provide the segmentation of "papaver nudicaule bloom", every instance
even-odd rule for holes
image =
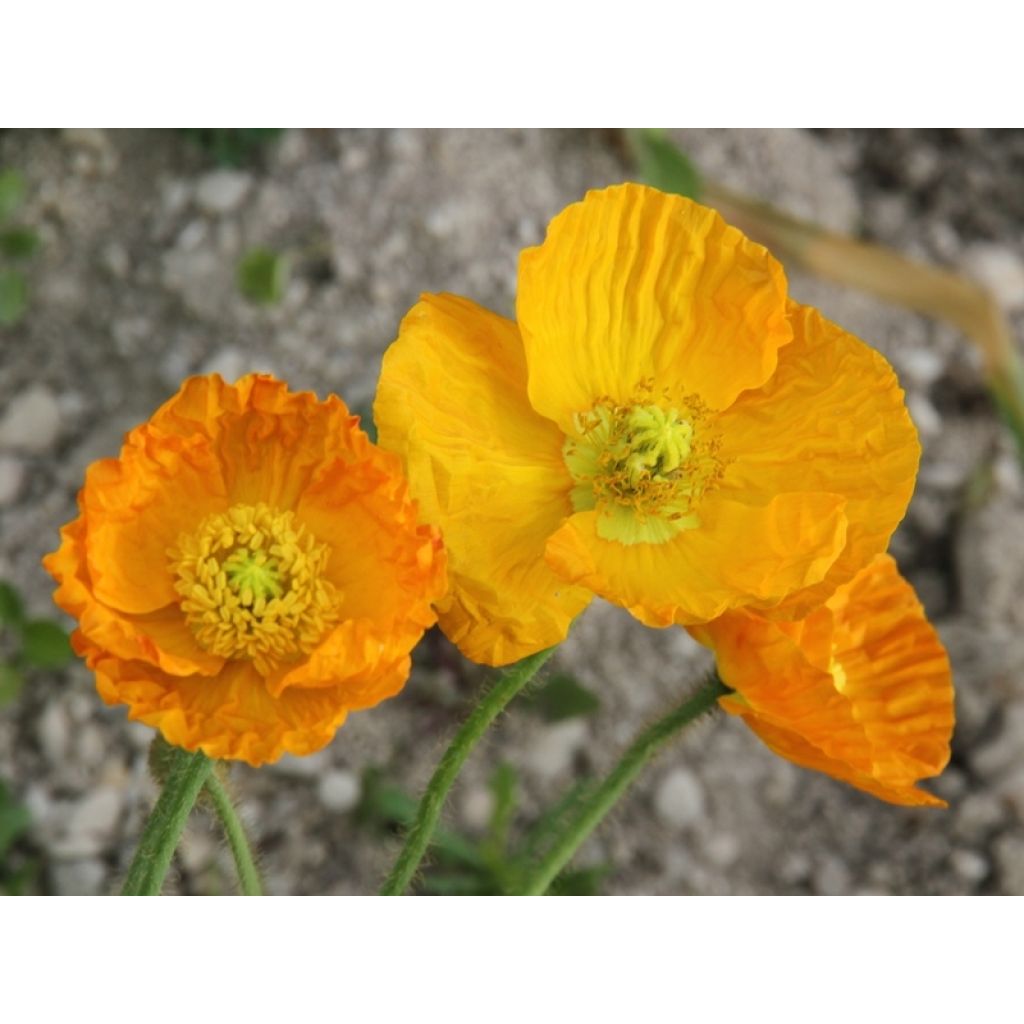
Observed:
[[[401,455],[425,519],[441,526],[449,556],[451,589],[438,606],[440,625],[470,659],[501,665],[559,641],[594,594],[615,602],[649,625],[698,624],[744,606],[787,618],[807,613],[885,548],[910,499],[920,450],[895,375],[881,356],[818,313],[788,300],[783,270],[770,254],[703,206],[635,184],[590,193],[553,220],[543,244],[522,253],[515,322],[452,295],[425,296],[403,321],[398,338],[385,355],[375,409],[381,445]]]
[[[741,610],[689,631],[715,652],[720,677],[736,692],[719,700],[724,709],[741,717],[774,752],[802,766],[821,771],[895,804],[944,806],[944,802],[916,786],[917,781],[939,774],[949,760],[954,708],[950,663],[937,633],[928,622],[912,587],[901,577],[892,558],[882,554],[806,618],[793,622],[775,621]]]
[[[230,386],[216,376],[192,378],[146,422],[129,433],[119,457],[92,464],[79,497],[80,516],[63,529],[60,548],[44,562],[60,585],[55,600],[79,621],[72,642],[94,673],[104,701],[128,705],[130,717],[156,727],[172,745],[259,765],[288,753],[307,754],[327,744],[350,711],[368,708],[402,689],[410,669],[409,652],[435,617],[430,604],[444,592],[445,560],[436,528],[421,525],[396,458],[371,444],[341,400],[294,392],[268,376],[247,376]]]

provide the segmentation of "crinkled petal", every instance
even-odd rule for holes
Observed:
[[[776,602],[792,591],[821,580],[845,543],[844,500],[832,494],[780,494],[760,506],[722,500],[716,495],[705,500],[700,507],[701,524],[661,544],[624,544],[599,537],[596,512],[577,513],[551,537],[546,550],[549,564],[570,582],[587,587],[611,602],[622,605],[643,622],[652,626],[700,623],[756,601]]]
[[[795,618],[805,615],[884,549],[910,501],[920,455],[919,443],[894,372],[882,356],[813,309],[790,304],[794,341],[780,352],[777,372],[763,388],[743,394],[717,421],[722,443],[720,454],[726,467],[719,494],[758,501],[759,496],[817,489],[844,496],[846,502],[847,534],[845,547],[822,581],[786,599],[771,615]]]
[[[521,342],[515,324],[464,299],[444,295],[426,297],[404,318],[398,339],[385,355],[375,408],[380,444],[402,457],[424,520],[440,525],[449,556],[450,592],[438,605],[440,625],[468,658],[488,664],[505,664],[563,640],[573,619],[589,601],[591,595],[556,576],[544,561],[545,541],[571,512],[570,481],[561,455],[561,430],[530,408],[526,393],[526,371]]]
[[[913,788],[916,781],[937,775],[948,761],[953,719],[953,694],[948,657],[914,594],[888,555],[881,555],[842,588],[800,628],[799,624],[773,621],[751,612],[735,612],[690,631],[696,638],[714,649],[721,677],[737,694],[722,699],[724,708],[741,716],[771,747],[797,763],[825,772],[893,802],[942,804],[938,800]],[[831,624],[828,665],[823,668],[820,647],[826,623]]]
[[[187,439],[165,436],[145,425],[131,432],[119,458],[102,460],[89,467],[80,501],[86,524],[84,548],[94,598],[115,609],[137,615],[152,612],[178,601],[171,574],[169,553],[184,529],[225,506],[225,493],[219,465],[206,438],[197,437]]]
[[[762,247],[749,240],[712,210],[682,198],[631,183],[587,194],[583,201],[569,206],[550,223],[545,243],[521,254],[517,307],[529,371],[529,393],[533,407],[571,431],[573,414],[588,410],[602,397],[625,403],[633,402],[639,385],[648,380],[674,400],[696,394],[710,409],[726,409],[742,391],[763,385],[775,369],[778,350],[790,341],[791,330],[786,317],[786,281],[780,264]]]
[[[98,691],[107,704],[129,704],[129,717],[158,729],[169,743],[191,751],[201,750],[211,758],[242,759],[255,766],[276,760],[284,753],[303,755],[319,750],[330,741],[350,710],[343,687],[308,689],[290,688],[276,698],[269,694],[262,679],[249,661],[229,662],[221,673],[210,677],[176,677],[167,675],[146,664],[95,654],[88,660],[96,675]]]
[[[216,375],[190,378],[178,393],[155,413],[150,423],[159,429],[185,437],[208,436],[218,456],[230,503],[264,504],[279,509],[291,509],[324,462],[344,454],[353,418],[339,398],[332,396],[322,403],[310,392],[290,392],[285,382],[263,375],[247,375],[232,386]]]

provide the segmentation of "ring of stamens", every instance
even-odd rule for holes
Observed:
[[[277,512],[262,504],[239,504],[204,519],[193,533],[182,535],[170,553],[172,571],[186,621],[202,649],[229,659],[249,658],[263,675],[278,665],[310,652],[338,618],[339,591],[324,575],[330,548],[306,532],[289,511]]]
[[[705,429],[708,412],[697,399],[688,399],[681,410],[665,402],[652,402],[650,389],[641,389],[638,401],[626,405],[603,398],[589,410],[574,415],[575,432],[563,444],[563,457],[574,483],[571,499],[575,511],[597,510],[597,532],[602,538],[627,544],[662,543],[684,530],[695,528],[701,523],[695,510],[701,497],[716,484],[722,472],[718,440]]]

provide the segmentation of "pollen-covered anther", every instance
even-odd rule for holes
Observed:
[[[701,429],[707,413],[697,400],[688,401],[684,410],[650,401],[651,395],[641,391],[642,401],[622,406],[606,399],[574,417],[575,435],[567,437],[562,453],[575,485],[571,498],[575,511],[596,510],[598,536],[625,544],[662,543],[682,531],[700,525],[695,509],[700,497],[720,478],[722,467],[717,455],[718,441]]]
[[[339,592],[324,576],[329,550],[295,523],[292,512],[276,512],[265,505],[239,505],[204,519],[195,532],[181,536],[176,547],[170,552],[175,583],[188,624],[202,649],[229,659],[249,658],[264,675],[278,664],[310,652],[338,618]]]

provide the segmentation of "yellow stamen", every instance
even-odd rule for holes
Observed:
[[[596,510],[598,535],[625,544],[664,542],[680,532],[700,525],[695,509],[700,497],[721,477],[722,465],[717,456],[718,442],[701,429],[708,414],[696,398],[686,401],[684,410],[650,402],[650,387],[638,388],[643,400],[625,406],[603,399],[590,410],[574,415],[576,435],[566,439],[562,453],[575,485],[571,497],[575,511]]]
[[[276,512],[264,505],[239,505],[204,519],[194,533],[182,535],[170,554],[175,583],[188,624],[202,649],[230,659],[250,658],[262,674],[313,649],[336,619],[340,593],[324,576],[330,550],[295,523],[292,512]]]

